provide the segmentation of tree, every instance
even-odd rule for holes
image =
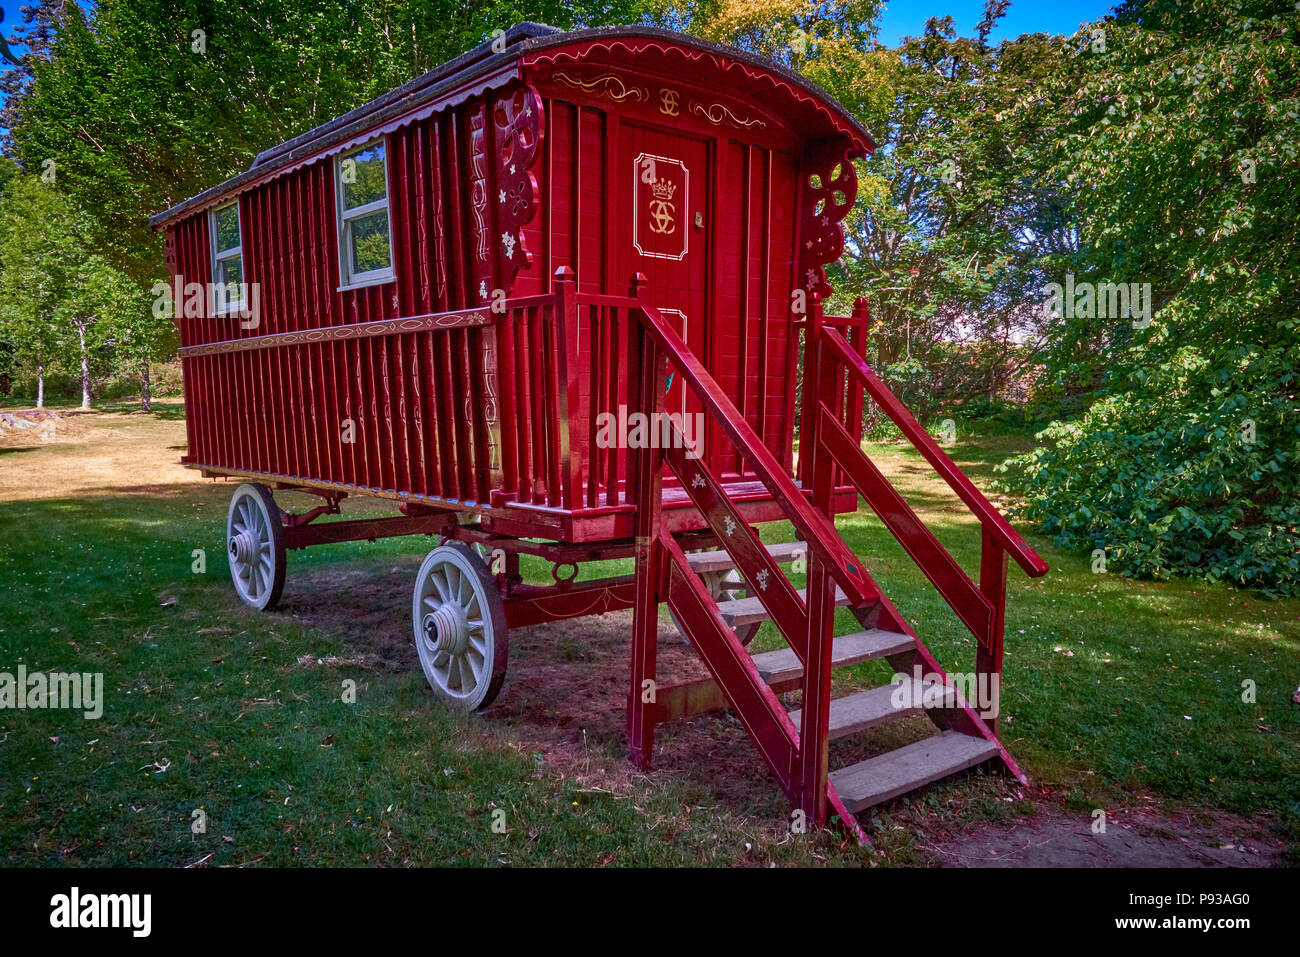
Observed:
[[[1075,242],[1053,184],[1042,175],[1052,128],[1042,112],[1025,105],[1059,61],[1060,40],[1036,33],[991,48],[986,40],[1006,4],[990,0],[974,37],[959,37],[950,17],[929,19],[922,37],[908,38],[896,52],[891,78],[893,94],[885,110],[867,121],[880,140],[878,152],[862,165],[859,203],[848,221],[843,269],[832,275],[845,298],[866,295],[872,307],[875,365],[923,417],[937,404],[994,395],[1033,358],[1043,340],[1037,290],[1043,283],[1042,258]]]
[[[1085,281],[1150,284],[1149,316],[1099,308],[1085,299],[1054,321],[1049,369],[1058,380],[1097,384],[1082,414],[1050,424],[1043,448],[1007,463],[1010,487],[1028,496],[1020,511],[1072,548],[1104,549],[1111,567],[1134,575],[1194,574],[1283,593],[1300,593],[1300,270],[1300,189],[1300,55],[1294,10],[1288,3],[1248,0],[1230,5],[1210,0],[1129,2],[1112,19],[1088,26],[1070,44],[1069,64],[1041,94],[1056,104],[1061,128],[1052,157],[1054,174],[1067,190],[1081,231],[1079,251],[1057,263]]]
[[[930,19],[924,35],[888,51],[874,41],[880,4],[874,0],[832,5],[796,0],[724,0],[706,3],[669,3],[658,11],[659,22],[777,60],[811,78],[852,111],[876,135],[878,152],[859,164],[858,202],[845,223],[846,250],[840,265],[829,269],[837,294],[829,309],[846,312],[853,298],[867,296],[873,315],[872,339],[877,369],[925,419],[938,403],[998,393],[1039,348],[1040,312],[1025,293],[1043,284],[1037,261],[1045,252],[1071,246],[1074,237],[1061,216],[1058,194],[1041,176],[1051,128],[1043,112],[1019,108],[1058,62],[1061,40],[1035,34],[991,49],[987,38],[1008,4],[1003,0],[990,0],[974,37],[958,37],[950,17]]]
[[[128,323],[132,310],[142,311],[144,301],[129,279],[98,253],[88,219],[68,200],[34,176],[20,175],[9,180],[0,203],[0,298],[7,335],[33,363],[38,379],[38,406],[43,404],[44,374],[55,365],[74,368],[80,377],[83,408],[91,408],[92,354],[110,330]]]
[[[635,0],[616,0],[610,4],[471,0],[343,0],[325,5],[312,0],[104,0],[84,8],[68,0],[50,43],[24,61],[32,76],[10,103],[10,149],[30,172],[53,167],[59,189],[91,214],[107,257],[145,287],[162,276],[161,240],[147,225],[148,216],[247,168],[257,153],[335,117],[453,57],[521,19],[536,18],[560,24],[632,21],[640,14]]]

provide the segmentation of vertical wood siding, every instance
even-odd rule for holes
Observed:
[[[501,449],[526,457],[529,443],[545,439],[524,409],[494,427],[488,422],[495,404],[497,363],[494,330],[476,327],[186,357],[188,461],[201,465],[484,504],[499,475]],[[475,164],[471,149],[495,151],[492,104],[474,100],[388,134],[387,152],[395,282],[340,292],[333,159],[319,160],[240,195],[244,278],[261,286],[260,323],[244,330],[237,319],[208,316],[177,321],[183,346],[483,306],[478,291],[484,268],[476,255],[474,189],[496,199],[494,163]],[[793,154],[723,136],[713,141],[718,197],[712,204],[707,364],[769,447],[790,458],[794,357],[789,293],[796,284],[797,161]],[[539,185],[536,215],[521,230],[533,264],[514,283],[514,297],[548,292],[559,266],[574,268],[581,292],[624,293],[627,277],[615,275],[613,224],[622,222],[613,158],[619,118],[595,106],[554,98],[545,100],[543,143],[532,169]],[[206,211],[169,225],[175,272],[186,282],[211,282]],[[715,468],[739,474],[742,462],[717,431],[706,440]],[[589,370],[594,352],[624,345],[590,338],[580,343],[579,369]],[[579,417],[592,407],[590,374],[583,372]],[[477,133],[475,115],[487,117],[486,130]],[[529,356],[516,354],[501,360],[527,364]],[[342,441],[349,422],[354,441]]]

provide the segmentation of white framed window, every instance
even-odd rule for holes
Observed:
[[[387,177],[385,143],[381,138],[337,156],[335,169],[338,240],[341,288],[350,288],[392,281],[394,277]]]
[[[239,205],[237,199],[209,211],[212,285],[212,309],[214,314],[221,315],[239,311],[244,307],[245,287],[242,260],[242,238]]]

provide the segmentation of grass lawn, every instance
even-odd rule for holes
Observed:
[[[1054,570],[1033,583],[1011,567],[1004,690],[1004,741],[1034,782],[1025,790],[1000,774],[972,774],[886,806],[871,815],[878,853],[843,846],[838,834],[789,835],[784,801],[732,717],[708,715],[664,732],[665,757],[649,776],[627,768],[616,707],[626,672],[624,618],[588,619],[568,630],[524,630],[499,703],[479,718],[448,714],[428,694],[406,634],[410,583],[429,542],[423,538],[325,547],[291,554],[283,609],[268,616],[240,606],[229,583],[221,540],[231,484],[206,482],[176,465],[185,439],[180,406],[161,402],[156,413],[67,414],[54,442],[0,436],[0,670],[103,672],[105,715],[94,721],[66,711],[0,711],[0,850],[7,865],[600,864],[620,865],[925,863],[917,837],[1020,812],[1049,799],[1088,822],[1091,809],[1150,804],[1245,815],[1295,844],[1300,837],[1300,708],[1290,698],[1300,681],[1300,601],[1269,601],[1214,585],[1136,582],[1091,572],[1088,561],[1031,538]],[[861,512],[840,521],[849,541],[947,669],[971,670],[974,646],[956,618],[874,518]],[[869,450],[968,571],[979,563],[975,522],[915,455],[893,444]],[[961,439],[950,451],[986,487],[994,462],[1026,445],[1024,438]],[[860,665],[840,683],[849,686],[886,679],[880,665]],[[194,572],[194,549],[206,550],[206,572]],[[587,690],[565,682],[565,673],[587,676]],[[344,702],[345,682],[356,682],[356,703]],[[1246,680],[1254,682],[1256,702],[1241,700]],[[377,507],[359,502],[351,517]]]

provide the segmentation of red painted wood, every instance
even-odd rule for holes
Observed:
[[[812,549],[820,550],[832,576],[856,605],[878,598],[878,593],[853,552],[843,543],[830,520],[810,505],[774,456],[748,426],[730,401],[677,334],[653,308],[645,307],[638,312],[643,328],[647,329],[658,345],[667,351],[676,370],[683,375],[711,417],[723,425],[724,431],[744,452],[762,482],[785,510],[801,537],[808,541]]]
[[[820,438],[824,448],[842,467],[865,500],[970,630],[982,647],[988,646],[997,610],[877,468],[850,437],[828,408],[821,404]]]
[[[765,762],[792,803],[799,804],[796,779],[798,759],[797,732],[782,703],[759,675],[751,657],[736,635],[725,623],[700,579],[690,571],[684,554],[672,537],[665,532],[658,541],[658,550],[663,552],[668,566],[666,598],[671,609],[692,637],[694,646],[716,679],[732,709],[753,740]]]
[[[866,364],[847,344],[837,331],[826,329],[822,337],[830,356],[841,363],[860,381],[867,391],[929,463],[943,478],[1000,544],[1031,577],[1038,577],[1048,572],[1048,566],[1024,541],[1015,530],[941,449],[938,444]]]
[[[1007,554],[992,531],[987,527],[983,530],[980,575],[980,589],[993,607],[994,615],[988,634],[988,640],[977,647],[976,662],[976,675],[989,675],[998,677],[996,687],[999,698],[1002,667],[1005,618],[1005,603],[1008,565]],[[995,736],[999,732],[1000,716],[1000,706],[995,706],[996,715],[990,719],[984,719]]]
[[[658,609],[663,596],[661,563],[664,556],[660,546],[662,499],[661,489],[663,468],[661,451],[652,442],[650,447],[638,449],[635,456],[635,481],[631,488],[637,508],[635,522],[635,607],[632,640],[630,679],[627,713],[630,761],[645,770],[651,766],[654,736],[653,707],[657,651]],[[659,383],[660,356],[659,343],[644,325],[634,340],[635,348],[629,356],[629,364],[636,370],[633,377],[640,387],[634,410],[656,418],[664,409],[664,393]],[[631,295],[639,297],[646,278],[639,274],[632,280]]]
[[[803,627],[807,608],[789,580],[755,534],[744,521],[735,503],[730,500],[723,486],[708,469],[703,460],[687,459],[680,433],[674,426],[672,430],[673,443],[662,452],[673,473],[734,561],[745,581],[757,585],[749,591],[758,598],[788,642],[802,661],[807,655],[807,636]]]

